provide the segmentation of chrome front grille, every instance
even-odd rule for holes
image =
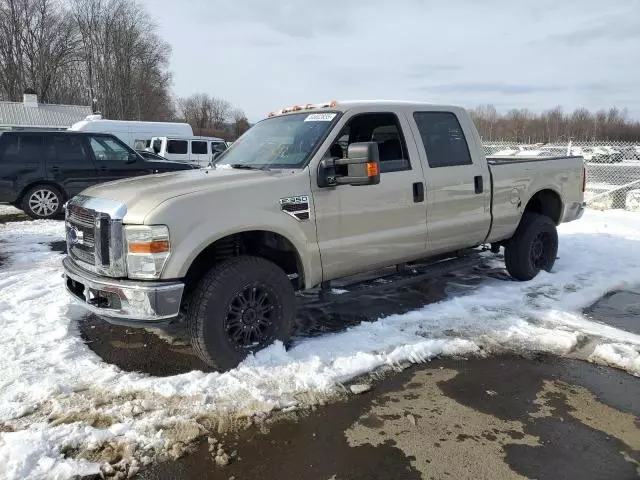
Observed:
[[[91,266],[95,266],[95,212],[75,205],[70,205],[67,209],[66,223],[67,241],[67,250],[74,260],[84,263]]]
[[[122,220],[126,212],[126,207],[119,203],[103,199],[78,195],[69,201],[66,208],[67,249],[69,255],[80,267],[102,275],[113,277],[126,277],[126,263],[124,253],[123,231]]]
[[[68,211],[67,221],[73,224],[80,225],[86,227],[93,228],[94,224],[95,213],[89,210],[79,207],[70,205]]]
[[[68,251],[72,258],[77,261],[83,262],[90,265],[95,265],[95,258],[94,254],[81,249],[73,245]]]

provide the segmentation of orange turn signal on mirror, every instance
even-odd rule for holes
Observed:
[[[150,242],[129,243],[128,248],[128,252],[136,254],[147,254],[164,253],[169,252],[169,242],[166,240],[158,240]]]
[[[374,177],[379,175],[379,166],[377,162],[368,162],[367,165],[367,176],[370,177]]]

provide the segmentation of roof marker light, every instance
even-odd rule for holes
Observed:
[[[317,108],[333,108],[337,106],[338,102],[334,100],[330,102],[321,103],[317,104],[306,104],[303,106],[297,105],[286,107],[274,112],[270,112],[267,117],[271,117],[288,113],[295,112],[303,110],[309,110]]]

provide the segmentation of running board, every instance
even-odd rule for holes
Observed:
[[[454,273],[470,269],[480,264],[486,258],[475,252],[464,256],[424,263],[408,264],[397,270],[395,266],[365,274],[365,279],[360,275],[335,280],[331,282],[324,282],[321,289],[316,289],[323,299],[333,301],[343,299],[365,292],[371,292],[385,288],[402,286]],[[345,292],[333,293],[337,291],[347,290]]]

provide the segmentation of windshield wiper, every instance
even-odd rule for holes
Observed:
[[[231,167],[237,169],[257,170],[264,170],[264,168],[262,167],[257,167],[252,165],[244,164],[239,164],[235,163],[237,164],[230,164]]]

